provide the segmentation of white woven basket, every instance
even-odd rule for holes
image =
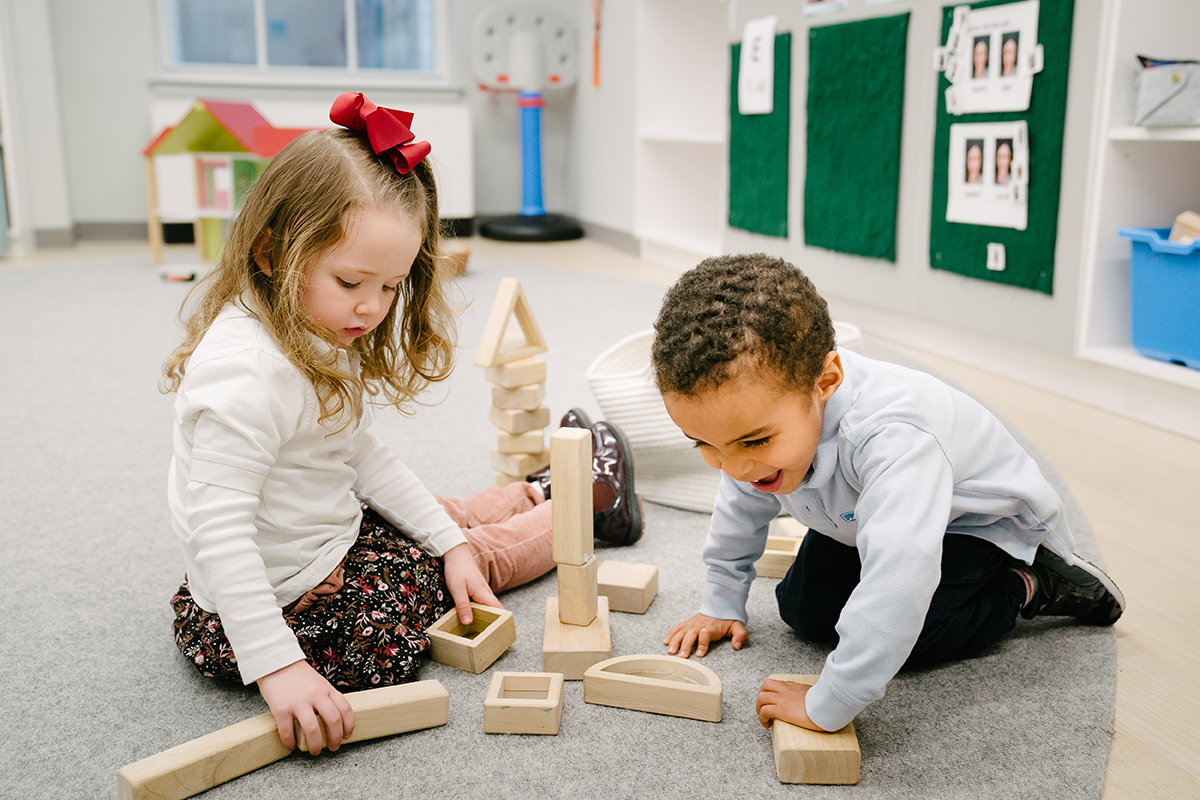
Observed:
[[[593,361],[585,374],[605,420],[618,426],[626,435],[634,455],[637,492],[646,500],[688,510],[711,513],[721,474],[707,465],[691,440],[684,436],[668,415],[654,380],[650,356],[654,331],[645,330],[619,341]],[[860,352],[863,345],[862,334],[856,326],[834,321],[837,345]]]

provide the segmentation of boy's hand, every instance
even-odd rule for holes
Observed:
[[[805,698],[811,686],[807,684],[767,679],[760,689],[756,703],[756,711],[763,726],[769,728],[775,718],[815,731],[826,732],[810,720],[806,711]]]
[[[700,614],[696,614],[688,620],[673,627],[664,640],[664,645],[668,645],[668,653],[672,655],[678,654],[684,658],[688,658],[695,644],[697,658],[705,656],[711,644],[725,638],[731,638],[733,649],[739,650],[748,639],[748,633],[741,621],[719,619]]]
[[[325,722],[329,751],[336,751],[344,738],[351,735],[355,726],[355,716],[348,700],[305,661],[299,661],[260,678],[257,684],[275,719],[281,741],[288,749],[296,747],[293,720],[297,721],[304,732],[310,753],[315,756],[321,752],[324,742],[320,721]]]
[[[496,607],[502,607],[478,567],[468,544],[464,543],[457,546],[448,551],[442,556],[445,568],[445,579],[457,610],[460,621],[465,625],[470,624],[474,618],[470,604],[472,599],[481,604]]]

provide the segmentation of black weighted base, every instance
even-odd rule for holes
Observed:
[[[547,213],[542,215],[507,215],[488,218],[480,223],[479,234],[487,238],[506,241],[541,242],[546,241],[562,241],[582,238],[584,234],[582,226],[572,218],[564,215]]]

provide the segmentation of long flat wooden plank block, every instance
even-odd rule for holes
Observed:
[[[859,780],[861,753],[852,722],[839,731],[827,733],[810,730],[776,719],[771,724],[771,734],[778,779],[782,783],[823,784],[855,784]],[[771,679],[809,684],[816,683],[818,676],[774,674]]]
[[[590,430],[582,428],[560,428],[550,436],[550,461],[551,469],[553,558],[557,563],[582,566],[593,553],[592,471],[592,438]]]
[[[592,664],[611,658],[611,636],[607,598],[598,597],[596,618],[587,626],[565,624],[560,621],[557,596],[547,597],[543,646],[543,672],[561,672],[566,680],[582,680],[585,672]]]
[[[121,800],[182,800],[285,757],[291,753],[280,741],[274,717],[267,712],[128,765],[118,771],[118,789]],[[345,742],[352,742],[446,724],[448,717],[449,694],[436,679],[345,694],[357,717],[356,731]]]
[[[723,688],[719,677],[708,668],[694,661],[672,656],[654,654],[623,656],[600,662],[587,669],[584,676],[584,702],[713,722],[721,721],[723,708]]]

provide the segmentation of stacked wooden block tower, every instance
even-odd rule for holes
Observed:
[[[565,680],[581,680],[589,667],[612,656],[608,598],[598,594],[597,561],[593,551],[592,476],[592,438],[590,429],[561,428],[550,436],[551,483],[554,488],[552,512],[553,558],[557,564],[558,594],[547,598],[543,647],[543,671],[563,673]]]
[[[546,361],[535,356],[548,350],[519,282],[513,278],[503,278],[495,300],[477,354],[475,364],[485,368],[485,378],[493,384],[490,420],[499,429],[497,445],[491,452],[491,464],[497,475],[496,486],[524,480],[527,475],[547,465],[549,459],[545,444],[545,429],[550,420],[550,410],[543,402],[545,395]],[[521,335],[509,337],[508,322],[515,316]]]

